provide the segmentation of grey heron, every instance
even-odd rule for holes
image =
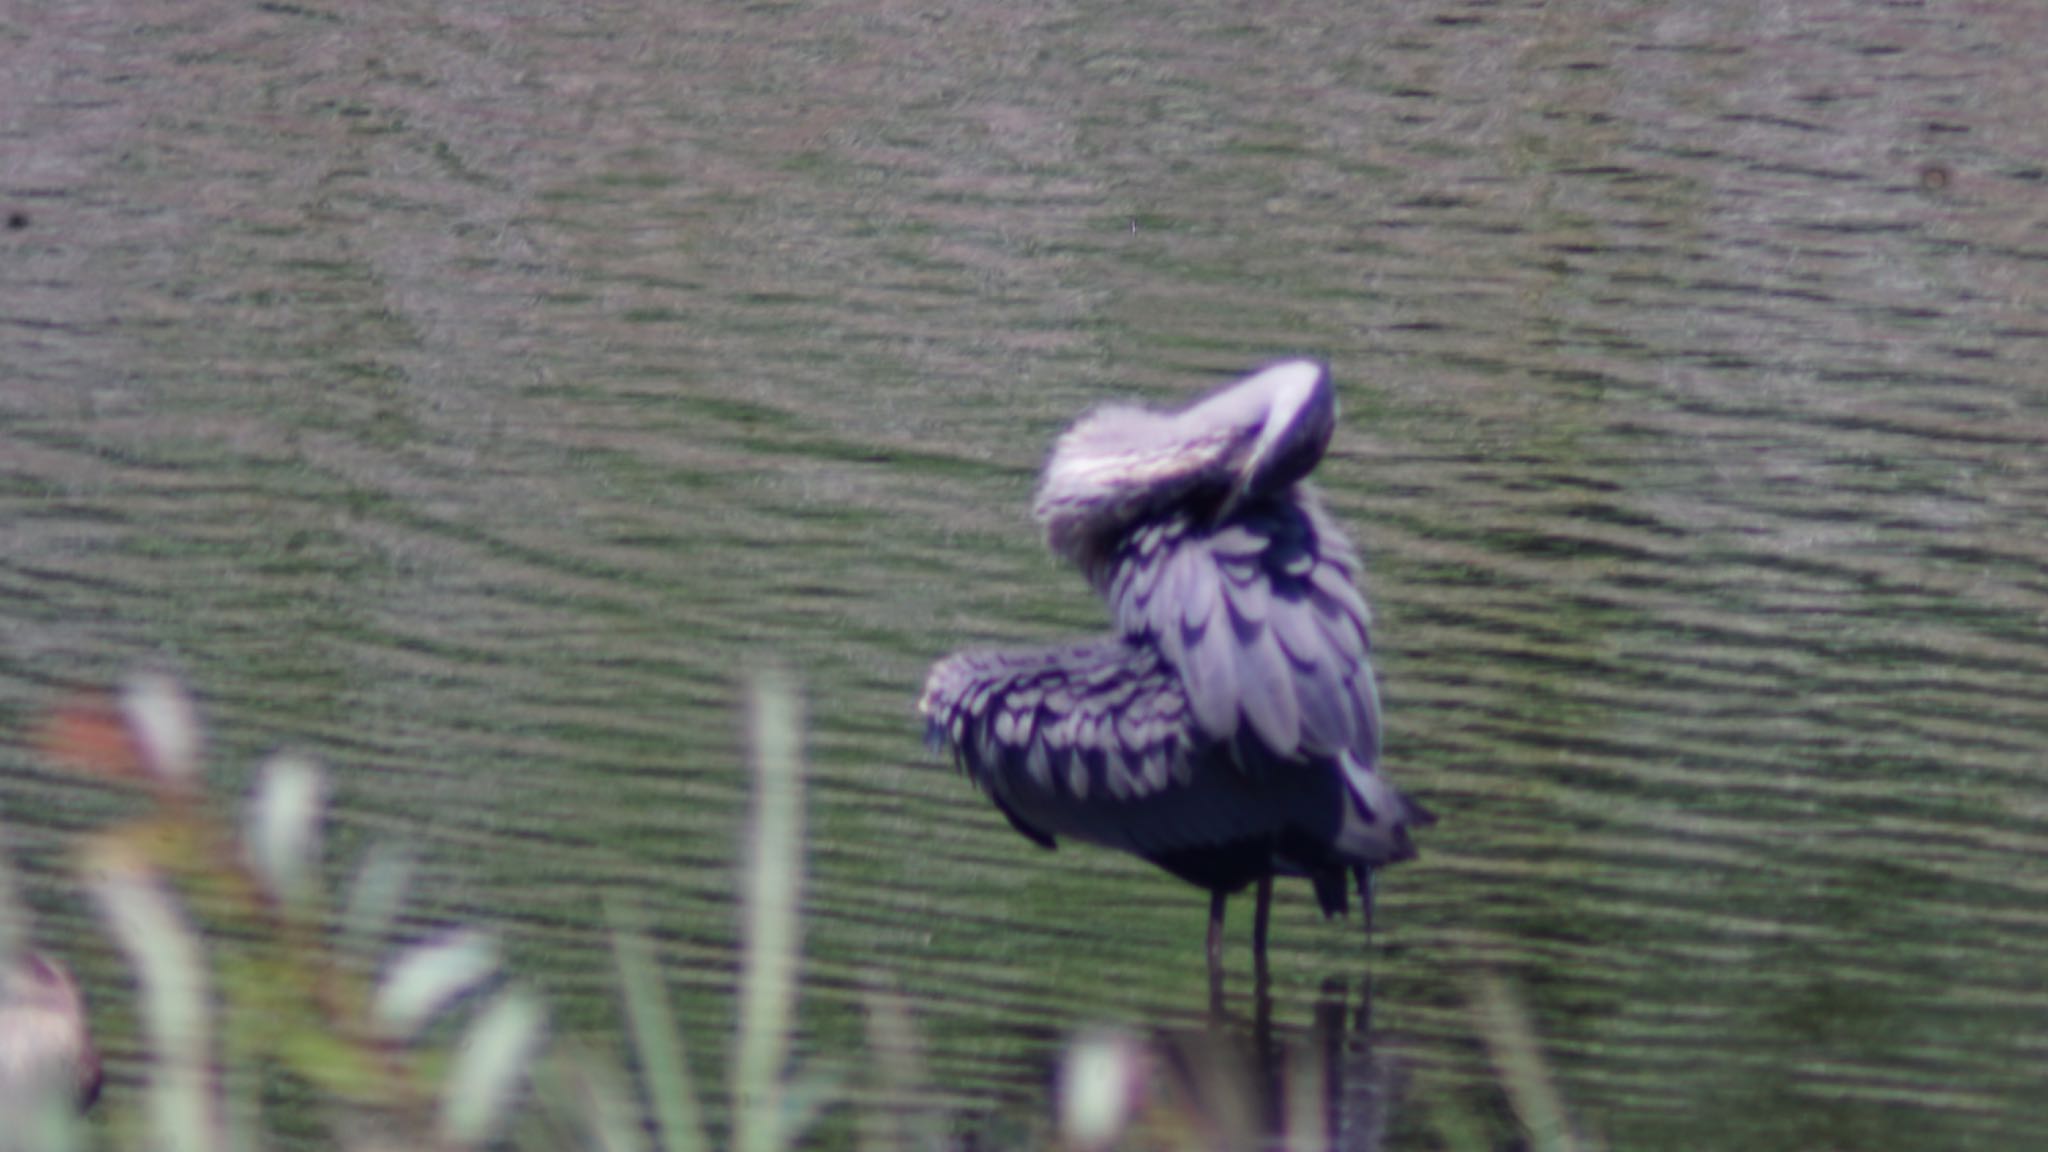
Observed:
[[[1064,836],[1134,854],[1211,893],[1207,956],[1218,965],[1226,897],[1257,881],[1254,956],[1264,960],[1273,877],[1306,876],[1326,917],[1348,912],[1347,880],[1356,882],[1370,928],[1373,870],[1416,855],[1410,829],[1435,822],[1430,812],[1397,791],[1381,771],[1381,719],[1358,556],[1306,479],[1324,454],[1336,424],[1337,400],[1324,364],[1300,359],[1275,363],[1177,412],[1114,404],[1088,414],[1058,439],[1045,470],[1033,510],[1053,552],[1075,564],[1109,606],[1115,629],[1096,639],[1031,650],[963,652],[933,666],[920,705],[932,744],[945,746],[1019,833],[1048,849]]]

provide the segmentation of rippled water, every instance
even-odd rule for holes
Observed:
[[[1033,641],[1097,628],[1101,609],[1039,549],[1026,506],[1049,437],[1101,398],[1180,399],[1273,355],[1308,351],[1335,365],[1346,419],[1319,479],[1367,554],[1395,772],[1444,816],[1419,862],[1388,875],[1374,946],[1286,886],[1275,920],[1274,1020],[1298,1035],[1333,981],[1370,990],[1375,1051],[1406,1070],[1395,1147],[1432,1147],[1445,1106],[1494,1099],[1465,1000],[1482,967],[1518,977],[1575,1116],[1615,1147],[1898,1148],[2024,1145],[2046,1122],[2048,583],[2048,138],[2037,99],[2048,8],[1843,0],[1609,3],[1189,5],[391,5],[359,9],[88,3],[36,6],[0,34],[0,712],[0,808],[46,919],[90,984],[119,987],[120,968],[61,885],[61,833],[118,812],[120,801],[32,773],[18,733],[58,686],[153,663],[186,671],[205,696],[229,776],[279,742],[315,750],[339,775],[338,864],[372,836],[420,843],[438,871],[420,918],[499,916],[572,1030],[613,1024],[594,894],[636,887],[657,915],[693,1040],[713,1052],[727,1022],[733,858],[743,797],[734,670],[775,655],[807,680],[815,767],[807,1048],[856,1050],[862,981],[887,972],[910,994],[943,1092],[969,1117],[1029,1108],[1058,1037],[1087,1020],[1183,1025],[1204,1015],[1201,895],[1142,865],[1084,850],[1039,853],[921,746],[911,707],[928,661],[966,642]]]

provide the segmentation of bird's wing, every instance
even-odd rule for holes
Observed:
[[[1346,750],[1367,767],[1378,763],[1380,744],[1379,702],[1370,660],[1369,613],[1355,583],[1356,555],[1308,488],[1299,486],[1246,505],[1214,529],[1186,515],[1147,524],[1132,532],[1118,553],[1105,591],[1120,630],[1136,646],[1154,645],[1181,682],[1191,715],[1202,733],[1215,741],[1233,742],[1246,724],[1267,750],[1282,758],[1333,756]]]
[[[1317,791],[1316,776],[1297,776],[1286,786],[1275,786],[1274,773],[1287,771],[1259,747],[1230,750],[1200,735],[1180,682],[1154,649],[1113,637],[1090,643],[1023,652],[971,652],[950,657],[933,668],[921,705],[932,744],[951,746],[958,761],[1020,832],[1042,845],[1065,836],[1134,853],[1191,877],[1213,863],[1206,854],[1239,845],[1247,851],[1270,852],[1272,836],[1332,809],[1336,793]],[[1233,754],[1259,767],[1251,773],[1232,766]]]
[[[1179,685],[1153,652],[1107,637],[1098,641],[1037,650],[966,652],[941,661],[930,674],[920,706],[931,742],[952,747],[963,769],[996,798],[1068,796],[1083,802],[1094,793],[1121,800],[1153,794],[1189,772],[1187,700]],[[1025,819],[1006,808],[1014,823]],[[1024,829],[1038,839],[1045,830]]]

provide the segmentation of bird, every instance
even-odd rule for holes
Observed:
[[[102,1064],[88,1034],[83,999],[67,968],[55,958],[40,952],[22,951],[0,966],[0,1114],[23,1111],[47,1095],[63,1094],[82,1113],[98,1098],[102,1082]]]
[[[1370,613],[1358,585],[1362,561],[1308,480],[1337,429],[1338,404],[1328,367],[1315,359],[1275,362],[1176,411],[1110,403],[1084,416],[1056,440],[1037,490],[1033,512],[1053,553],[1077,567],[1109,609],[1113,629],[1093,638],[1034,649],[961,651],[932,666],[919,705],[931,746],[946,751],[1020,834],[1048,850],[1067,838],[1133,854],[1210,893],[1207,954],[1212,976],[1219,972],[1226,898],[1257,882],[1254,959],[1265,962],[1274,876],[1307,877],[1325,918],[1348,913],[1347,881],[1355,883],[1371,931],[1374,871],[1417,855],[1412,830],[1435,823],[1434,813],[1396,789],[1381,769],[1382,710],[1371,660]]]

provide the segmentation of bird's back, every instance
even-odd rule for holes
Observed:
[[[1125,538],[1100,582],[1121,635],[1132,644],[1153,648],[1181,683],[1199,736],[1229,742],[1246,726],[1270,755],[1284,760],[1334,757],[1345,750],[1366,767],[1376,766],[1380,752],[1380,709],[1370,658],[1369,613],[1355,583],[1358,564],[1353,548],[1324,513],[1313,490],[1301,484],[1246,505],[1217,526],[1183,513],[1142,525]]]

